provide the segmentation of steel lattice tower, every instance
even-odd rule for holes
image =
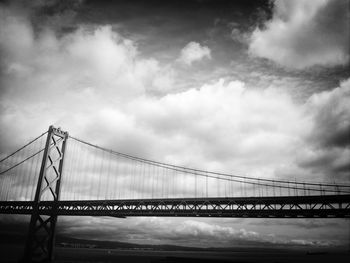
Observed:
[[[63,168],[66,145],[68,137],[68,133],[60,130],[60,128],[55,128],[51,125],[49,128],[45,147],[37,186],[35,196],[33,210],[30,223],[28,237],[25,250],[25,255],[23,261],[28,262],[49,262],[53,259],[53,255],[55,232],[55,228],[57,220],[57,206],[60,194],[60,188]],[[45,211],[45,215],[40,214],[39,206],[41,201],[52,201],[53,204],[50,211]]]

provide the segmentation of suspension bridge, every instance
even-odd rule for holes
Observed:
[[[55,229],[58,216],[98,216],[127,217],[136,216],[205,217],[282,218],[350,218],[350,183],[306,182],[260,178],[195,169],[133,156],[98,146],[72,136],[58,128],[51,126],[48,130],[11,154],[2,154],[0,162],[0,214],[24,214],[31,215],[28,237],[24,260],[30,262],[49,262],[53,256]]]

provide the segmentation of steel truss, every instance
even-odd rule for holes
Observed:
[[[61,201],[57,202],[47,201],[40,202],[39,209],[39,213],[43,215],[52,215],[52,211],[56,211],[56,215],[75,216],[104,216],[121,217],[144,216],[183,217],[233,217],[256,218],[339,218],[350,217],[350,195],[326,195],[322,196],[266,197],[230,198],[199,198],[177,199],[156,199],[122,200],[103,200],[81,201]],[[34,202],[28,201],[19,201],[15,202],[0,202],[0,213],[15,214],[30,214],[34,208]]]

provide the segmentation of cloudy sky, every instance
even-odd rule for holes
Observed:
[[[227,1],[223,0],[77,1],[0,1],[0,153],[9,153],[48,128],[51,123],[61,127],[72,135],[105,147],[136,156],[202,169],[242,174],[264,178],[294,178],[298,180],[335,181],[349,181],[350,172],[350,139],[349,0],[325,0]],[[131,219],[95,218],[81,218],[82,224],[76,225],[67,218],[62,218],[60,231],[76,236],[144,243],[159,243],[232,246],[242,244],[299,244],[328,246],[348,244],[349,223],[342,220],[275,220],[136,218]],[[118,233],[112,233],[111,229],[118,229]]]

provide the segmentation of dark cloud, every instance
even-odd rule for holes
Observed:
[[[56,33],[61,33],[61,31],[66,31],[77,26],[74,25],[77,12],[83,4],[83,0],[75,0],[71,1],[67,0],[54,0],[46,1],[40,0],[30,1],[16,0],[14,1],[5,1],[4,5],[18,15],[26,17],[31,23],[36,33],[37,33],[48,28],[51,30],[55,30]]]
[[[264,29],[257,29],[253,32],[249,49],[250,53],[257,56],[269,59],[281,65],[289,68],[302,69],[318,65],[329,67],[340,65],[347,65],[349,62],[349,15],[348,17],[349,3],[347,0],[328,1],[290,1],[278,0],[274,2],[273,16],[272,19],[266,22]]]
[[[338,89],[319,78],[320,72],[294,73],[278,68],[272,63],[248,57],[243,37],[239,44],[231,39],[247,33],[248,27],[260,20],[251,13],[266,5],[259,1],[196,1],[144,1],[94,2],[88,1],[86,5],[39,1],[37,6],[19,8],[15,6],[1,5],[0,34],[7,37],[0,38],[1,73],[0,100],[0,146],[2,156],[20,146],[27,140],[45,131],[50,124],[60,126],[71,134],[101,146],[152,159],[211,170],[273,178],[280,176],[281,172],[291,178],[320,180],[320,172],[328,179],[342,176],[348,166],[346,134],[348,130],[348,82],[344,82]],[[299,243],[312,244],[317,238],[307,238],[305,233],[295,234],[291,226],[282,241],[279,233],[262,233],[264,228],[235,227],[222,222],[178,219],[131,219],[114,221],[98,218],[85,218],[83,222],[63,221],[61,231],[86,237],[90,235],[139,242],[167,240],[174,242],[209,240],[205,245],[258,242]],[[194,63],[190,70],[176,62],[182,48],[193,41],[211,49],[211,59],[203,63]],[[90,164],[79,170],[94,184],[93,172],[87,173]],[[294,96],[298,92],[311,97],[309,101],[295,101]],[[329,77],[334,82],[346,73],[335,75],[331,71]],[[258,15],[262,21],[266,19],[263,14]],[[239,28],[239,32],[232,33],[233,28]],[[120,234],[112,234],[120,227]],[[319,89],[330,90],[320,94]],[[324,86],[319,88],[315,79]],[[127,194],[130,186],[123,188]],[[299,239],[292,242],[293,236]],[[84,192],[87,185],[82,184]]]
[[[339,85],[341,86],[330,91],[325,91],[311,96],[306,104],[308,113],[309,111],[313,119],[312,127],[306,137],[307,142],[311,144],[309,152],[301,155],[298,163],[303,167],[308,168],[313,170],[321,175],[329,174],[328,177],[333,180],[338,177],[343,180],[347,179],[349,175],[350,157],[350,124],[349,120],[350,110],[348,103],[350,96],[350,81],[346,80]]]
[[[324,95],[315,96],[310,100],[314,100],[317,108],[315,115],[315,127],[313,131],[313,139],[322,146],[327,147],[346,147],[350,145],[350,127],[349,116],[350,112],[347,104],[350,97],[349,81],[342,84],[343,88],[332,91],[328,96],[328,98]]]

